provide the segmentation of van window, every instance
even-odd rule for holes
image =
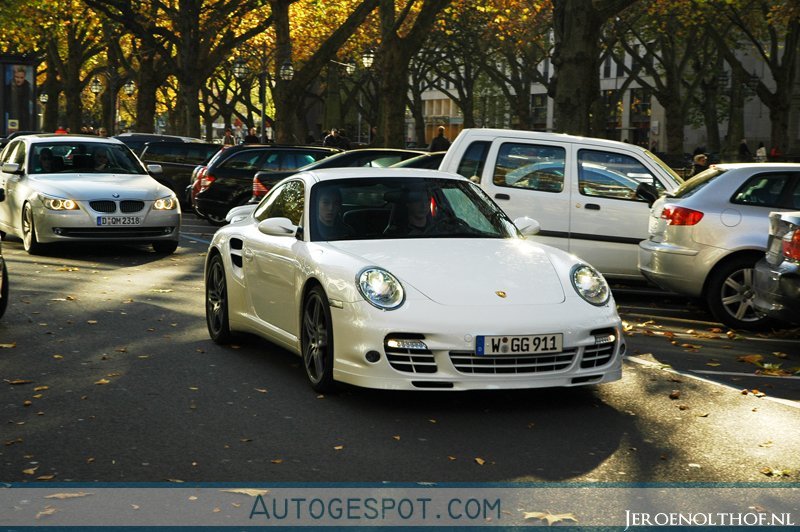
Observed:
[[[663,193],[667,188],[638,160],[631,156],[615,152],[609,152],[597,150],[581,149],[578,153],[579,179],[579,189],[581,194],[591,196],[608,197],[620,199],[637,199],[635,191],[639,183],[647,183],[655,186],[659,193]]]
[[[457,173],[465,177],[474,181],[479,182],[482,174],[491,142],[487,141],[477,141],[470,144],[467,148],[458,166]]]
[[[493,178],[493,183],[498,186],[519,188],[558,193],[564,189],[565,149],[561,147],[543,145],[516,143],[505,143],[500,146]]]

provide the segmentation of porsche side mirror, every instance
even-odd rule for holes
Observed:
[[[276,218],[269,218],[260,222],[258,225],[258,229],[261,233],[272,236],[295,236],[298,226],[294,225],[288,218],[278,217]]]
[[[522,235],[526,237],[536,235],[540,230],[540,224],[538,221],[526,216],[524,217],[519,217],[514,220],[514,224],[518,229]]]

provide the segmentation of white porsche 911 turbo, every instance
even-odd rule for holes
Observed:
[[[511,389],[595,384],[621,379],[621,357],[625,349],[619,317],[607,283],[595,269],[567,253],[525,238],[538,232],[538,223],[526,217],[512,221],[474,184],[460,176],[431,170],[350,168],[299,173],[278,183],[258,205],[237,207],[227,215],[231,223],[217,231],[210,245],[205,264],[206,317],[210,337],[219,344],[229,343],[236,332],[252,332],[301,356],[313,389],[327,392],[339,381],[369,388],[421,390]]]

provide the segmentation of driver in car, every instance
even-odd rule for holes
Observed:
[[[319,236],[321,240],[338,240],[352,235],[352,230],[342,221],[341,210],[342,201],[341,194],[338,189],[331,187],[325,187],[320,190],[317,196],[317,228]]]
[[[407,236],[413,236],[425,234],[430,228],[432,219],[428,196],[424,189],[413,189],[408,192],[408,198],[406,205],[408,214],[407,229]]]

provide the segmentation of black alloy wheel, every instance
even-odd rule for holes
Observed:
[[[330,392],[336,387],[333,378],[333,330],[328,300],[321,286],[315,286],[309,292],[304,300],[301,329],[301,347],[304,366],[310,383],[313,389],[318,392]]]
[[[230,342],[233,336],[230,329],[228,309],[227,287],[224,264],[221,255],[215,253],[209,262],[205,276],[206,308],[206,321],[210,337],[215,343],[224,345]]]

